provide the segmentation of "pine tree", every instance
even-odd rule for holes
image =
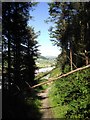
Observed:
[[[3,21],[2,25],[3,29],[2,31],[3,41],[3,72],[3,85],[4,97],[3,95],[4,101],[4,108],[3,117],[6,118],[10,116],[11,116],[11,119],[14,115],[14,118],[18,116],[23,118],[24,116],[24,114],[22,112],[20,113],[19,109],[23,112],[22,108],[23,106],[21,104],[23,99],[22,97],[21,101],[19,96],[23,97],[22,95],[24,91],[28,90],[29,85],[28,87],[26,83],[26,82],[31,85],[35,84],[34,83],[34,73],[36,68],[35,63],[35,59],[36,59],[38,55],[37,51],[38,51],[37,47],[38,47],[36,39],[38,37],[38,33],[35,33],[33,29],[30,26],[29,28],[27,23],[29,19],[29,10],[31,10],[34,4],[30,2],[24,3],[23,2],[19,3],[10,2],[7,4],[8,3],[3,3],[2,5],[3,9],[2,13]],[[8,111],[12,112],[10,113],[6,112]],[[19,107],[21,105],[20,109]],[[6,100],[7,98],[7,102]],[[15,102],[15,106],[14,104]],[[18,110],[18,114],[17,112]]]
[[[67,57],[64,59],[63,64],[65,67],[65,64],[70,64],[72,70],[74,66],[74,68],[79,67],[85,64],[87,64],[85,65],[89,64],[89,54],[88,54],[90,50],[86,48],[90,48],[87,46],[90,45],[89,34],[89,4],[85,3],[73,3],[67,2],[65,3],[55,2],[53,3],[49,3],[49,8],[50,18],[49,22],[54,22],[54,26],[51,27],[50,32],[51,41],[54,41],[55,45],[61,47],[62,53],[61,53],[62,55],[61,56],[65,55],[65,52]],[[86,17],[84,16],[85,14],[86,16]],[[86,60],[86,63],[85,62]]]

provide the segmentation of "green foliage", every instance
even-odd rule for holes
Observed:
[[[40,107],[41,105],[40,101],[39,100],[39,99],[34,96],[34,98],[32,97],[28,97],[25,101],[26,104],[30,106],[33,106],[33,108],[37,108],[37,106]]]
[[[53,76],[53,78],[58,76],[59,74],[60,76],[60,68],[57,67],[53,69],[50,73],[50,77],[52,78]]]
[[[64,72],[65,73],[69,72],[70,70],[70,65],[65,65]]]
[[[57,64],[59,64],[62,68],[62,72],[65,66],[64,65],[68,63],[69,64],[71,65],[71,70],[72,68],[72,62],[78,67],[80,67],[86,64],[86,65],[89,64],[90,60],[90,53],[89,55],[90,47],[90,39],[89,35],[90,27],[90,7],[90,2],[86,3],[82,3],[64,2],[66,3],[60,2],[51,2],[53,3],[49,3],[49,12],[50,16],[47,22],[51,22],[54,23],[50,28],[49,30],[50,34],[51,41],[61,49],[61,53],[58,57]]]
[[[90,118],[90,109],[89,111],[90,103],[89,99],[90,97],[90,87],[89,89],[90,85],[90,67],[89,69],[74,73],[74,74],[67,76],[69,77],[62,78],[54,82],[51,89],[50,94],[50,96],[49,94],[51,100],[50,100],[52,105],[55,106],[56,106],[53,110],[54,114],[55,112],[55,117],[58,118],[58,117],[61,118],[81,118],[85,119],[86,118]]]
[[[50,73],[50,72],[41,73],[43,72],[39,73],[35,78],[35,80],[37,84],[40,83],[47,81],[46,76],[51,74]],[[46,89],[47,87],[48,89],[48,85],[46,84],[47,85],[43,85],[37,88],[35,91],[39,92]]]

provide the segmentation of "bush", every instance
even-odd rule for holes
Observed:
[[[86,69],[88,70],[84,70],[79,72],[73,73],[73,74],[58,80],[54,82],[54,84],[52,86],[50,93],[50,97],[51,101],[50,101],[53,106],[58,106],[53,109],[53,110],[55,114],[55,117],[58,118],[58,117],[61,118],[84,118],[82,119],[90,118],[90,112],[89,108],[90,104],[89,97],[90,99],[90,87],[89,89],[90,85],[90,69]]]

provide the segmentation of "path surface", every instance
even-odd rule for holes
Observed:
[[[40,111],[42,114],[41,120],[44,118],[53,118],[52,113],[52,109],[51,111],[52,108],[49,103],[48,97],[48,93],[50,88],[49,88],[44,91],[40,93],[38,93],[39,98],[40,97],[42,105],[40,109]]]

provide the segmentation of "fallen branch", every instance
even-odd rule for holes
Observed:
[[[79,68],[78,68],[67,73],[59,76],[60,77],[54,78],[49,78],[49,80],[45,82],[43,82],[39,84],[33,86],[30,88],[35,88],[48,83],[61,78],[64,77],[68,76],[69,75],[78,71],[80,71],[86,69],[90,67],[90,63],[89,65]]]

